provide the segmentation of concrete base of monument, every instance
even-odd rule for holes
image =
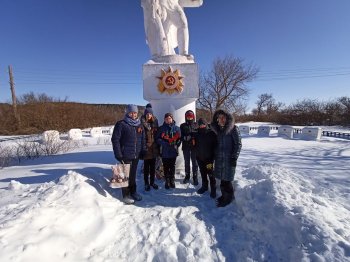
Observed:
[[[178,124],[184,123],[184,115],[186,110],[192,109],[195,113],[195,102],[199,96],[199,80],[198,65],[195,63],[169,63],[165,64],[161,63],[156,63],[152,64],[143,64],[143,98],[151,103],[157,117],[162,120],[165,113],[169,112],[173,114]]]
[[[150,102],[152,106],[154,114],[158,119],[160,125],[162,125],[164,121],[164,113],[172,113],[177,126],[185,122],[185,112],[191,110],[196,113],[196,101],[199,96],[199,81],[198,64],[191,62],[193,63],[147,63],[143,65],[143,93],[144,99]],[[180,148],[176,166],[178,170],[184,167],[183,161],[182,150]]]

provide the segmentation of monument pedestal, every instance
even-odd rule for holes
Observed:
[[[161,63],[149,62],[143,65],[143,93],[144,99],[150,102],[152,106],[154,114],[158,119],[159,125],[163,125],[164,115],[166,113],[172,113],[177,126],[185,122],[185,113],[187,110],[191,110],[196,113],[196,101],[199,96],[199,78],[198,65],[192,61],[193,62],[185,63]],[[176,166],[178,168],[183,168],[183,161],[182,150],[179,150],[179,155]]]
[[[162,124],[164,118],[164,114],[169,112],[173,114],[175,120],[178,126],[185,121],[185,112],[188,110],[195,112],[195,103],[199,96],[199,80],[198,65],[195,63],[147,63],[143,65],[143,97],[152,104],[153,112],[158,119],[160,124]],[[167,79],[171,82],[166,83]],[[175,83],[172,85],[169,83]]]

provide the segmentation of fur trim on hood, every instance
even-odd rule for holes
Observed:
[[[235,125],[234,119],[233,116],[226,111],[222,109],[219,109],[214,113],[213,120],[211,124],[211,129],[217,134],[222,131],[226,134],[230,133],[234,127]],[[221,114],[226,116],[226,123],[223,129],[218,125],[218,116]]]

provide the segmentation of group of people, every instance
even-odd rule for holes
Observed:
[[[242,145],[239,130],[234,121],[233,116],[224,110],[217,110],[213,116],[211,125],[202,117],[196,122],[194,111],[188,110],[185,114],[185,122],[177,126],[172,113],[165,113],[164,118],[164,123],[160,126],[153,112],[152,106],[148,103],[142,116],[138,119],[138,107],[134,105],[128,105],[124,118],[116,123],[111,140],[115,157],[120,163],[130,164],[129,186],[122,188],[123,201],[127,204],[132,204],[143,199],[136,189],[136,173],[139,160],[144,159],[144,175],[145,191],[160,188],[155,182],[156,159],[160,156],[162,160],[165,182],[165,189],[175,188],[175,166],[179,148],[181,144],[185,163],[185,177],[183,183],[189,183],[191,178],[191,165],[193,185],[198,186],[198,166],[203,183],[196,193],[202,194],[209,190],[210,181],[210,197],[216,198],[216,179],[220,180],[221,196],[216,199],[217,207],[223,207],[231,203],[234,199],[234,189],[232,183],[234,179],[237,161]]]

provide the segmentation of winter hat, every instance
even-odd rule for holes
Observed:
[[[167,113],[164,115],[164,119],[170,116],[173,120],[173,115],[171,113]]]
[[[152,108],[152,106],[149,102],[146,106],[146,108]]]
[[[146,107],[146,109],[144,111],[144,115],[147,115],[149,113],[153,115],[153,111],[152,107]]]
[[[138,107],[136,105],[130,104],[127,106],[126,113],[129,114],[131,112],[138,112]]]
[[[198,125],[201,126],[199,125],[203,125],[207,126],[208,124],[206,120],[207,119],[201,118],[198,120]]]
[[[186,110],[185,117],[186,119],[189,118],[195,119],[195,116],[193,111],[192,110],[188,110],[187,112]]]

